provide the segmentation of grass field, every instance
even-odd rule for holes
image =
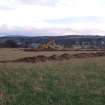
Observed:
[[[0,66],[0,105],[105,105],[105,57],[96,57],[98,58],[77,59],[71,59],[67,61],[54,61],[50,62],[48,61],[44,63],[38,62],[40,63],[33,64],[35,63],[1,63]],[[26,54],[26,52],[19,51],[16,49],[0,49],[0,60],[17,59],[15,58],[26,56],[33,56],[34,52],[30,52]],[[76,52],[67,52],[70,53],[78,53]]]
[[[81,51],[52,51],[53,52],[49,51],[42,51],[30,52],[26,52],[21,49],[12,48],[14,49],[6,48],[0,48],[0,60],[11,60],[18,59],[24,57],[28,57],[40,55],[50,56],[54,54],[59,55],[64,53],[71,54],[80,53]],[[81,52],[97,52],[95,51],[83,51]]]

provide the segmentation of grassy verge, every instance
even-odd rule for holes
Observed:
[[[75,63],[69,64],[71,63],[65,63],[61,65],[59,64],[50,64],[41,66],[35,65],[25,64],[24,66],[15,64],[12,67],[12,64],[6,64],[0,65],[0,105],[104,105],[105,103],[105,67],[104,62],[103,62],[99,64],[95,62],[83,62],[81,63]]]

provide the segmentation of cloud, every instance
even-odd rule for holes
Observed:
[[[14,9],[19,5],[20,5],[19,1],[17,0],[0,0],[0,10],[8,10],[6,11],[13,9]]]
[[[11,30],[18,27],[24,27],[26,30],[28,26],[29,27],[31,28],[33,27],[36,29],[47,29],[51,28],[55,29],[52,31],[56,30],[61,29],[65,31],[63,32],[67,31],[67,33],[71,32],[69,29],[69,32],[67,28],[75,30],[88,30],[96,28],[97,29],[102,30],[100,29],[104,30],[105,24],[105,13],[104,15],[105,7],[104,0],[0,0],[0,26],[3,26],[4,29],[5,27],[4,26],[8,25],[8,30]],[[84,32],[88,32],[90,31],[86,31]],[[66,27],[67,30],[65,30]],[[62,32],[60,30],[58,31]],[[102,8],[101,6],[102,4]]]
[[[105,22],[105,18],[103,17],[92,16],[88,16],[78,17],[79,16],[73,17],[71,15],[71,17],[59,19],[47,20],[48,23],[50,23],[63,24],[61,23],[66,24],[77,23],[86,22],[84,23],[88,22],[94,23],[98,22],[96,23],[101,23]]]
[[[34,5],[41,5],[54,6],[55,5],[57,0],[20,0],[20,2],[24,3],[22,4],[26,4],[31,5],[29,4]]]
[[[13,9],[15,8],[8,6],[10,7],[6,6],[0,6],[0,10],[8,10],[6,11]]]

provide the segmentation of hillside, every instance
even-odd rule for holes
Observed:
[[[0,37],[0,47],[12,47],[14,46],[11,46],[11,42],[16,44],[16,46],[13,47],[29,47],[30,47],[34,44],[46,43],[48,40],[49,39],[54,39],[56,43],[56,44],[63,45],[63,46],[69,48],[76,47],[80,48],[78,47],[83,48],[100,48],[104,49],[105,47],[105,36],[95,36],[91,35],[93,36],[88,35],[90,36],[86,35],[87,36],[81,35],[82,36],[74,35],[69,35],[65,36],[39,36],[35,37],[21,36],[10,36]]]

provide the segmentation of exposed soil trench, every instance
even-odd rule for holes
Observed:
[[[35,63],[40,62],[51,61],[55,61],[53,60],[57,61],[66,60],[77,58],[77,59],[82,58],[88,58],[92,57],[90,58],[94,57],[98,57],[105,56],[105,52],[94,52],[92,53],[85,53],[71,54],[66,54],[66,53],[59,55],[53,55],[49,56],[41,55],[30,57],[26,57],[14,60],[12,60],[0,61],[0,63],[4,63],[15,62],[20,62]]]

